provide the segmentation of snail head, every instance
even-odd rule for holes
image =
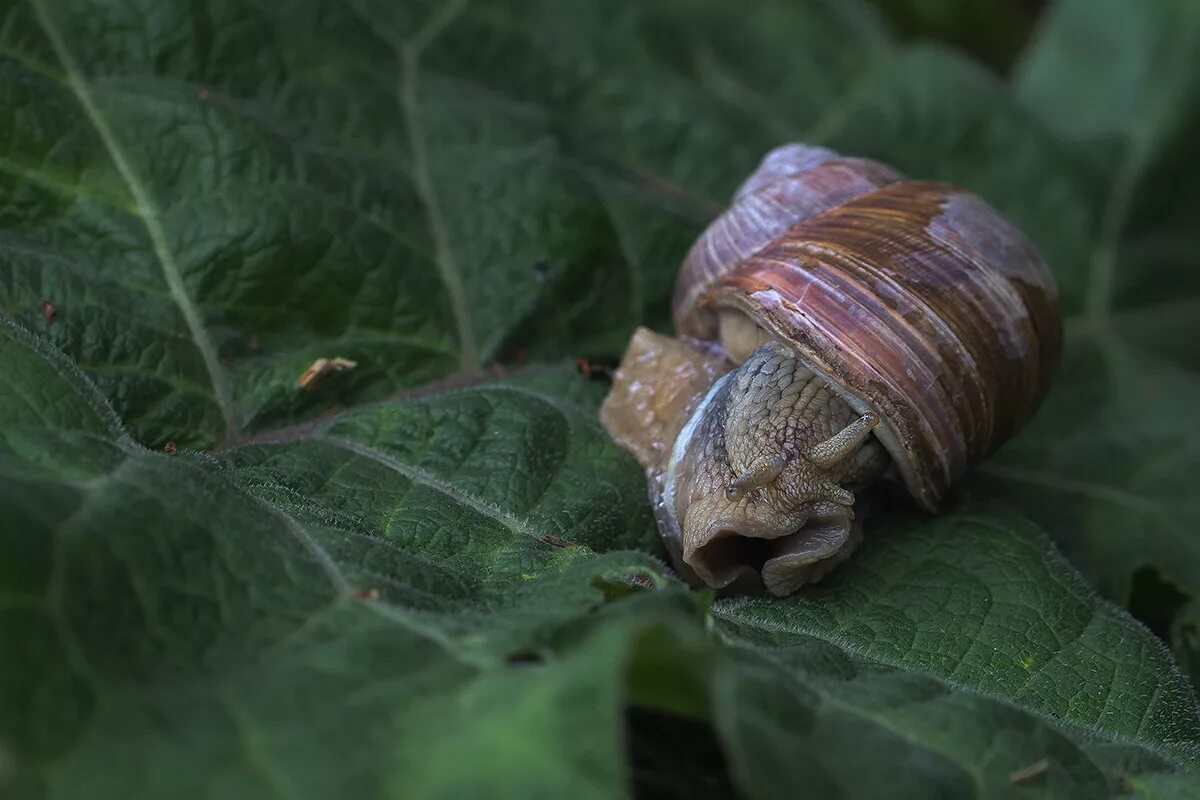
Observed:
[[[874,413],[858,414],[827,387],[826,382],[803,365],[795,352],[776,341],[756,349],[745,362],[715,385],[679,436],[668,473],[669,495],[679,522],[684,561],[711,586],[728,586],[744,576],[758,576],[771,593],[788,594],[801,584],[817,580],[855,545],[854,494],[846,487],[867,484],[885,469],[888,457],[870,433],[880,420]]]

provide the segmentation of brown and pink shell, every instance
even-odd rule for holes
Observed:
[[[785,340],[859,412],[874,411],[883,419],[875,433],[890,453],[908,490],[921,505],[932,510],[960,475],[1011,437],[1033,414],[1047,391],[1061,351],[1061,323],[1056,284],[1031,243],[1011,222],[977,196],[944,184],[909,180],[890,167],[867,159],[845,158],[827,149],[794,144],[773,150],[736,193],[731,206],[700,236],[683,264],[674,295],[674,320],[680,336],[721,343],[732,361],[721,368],[709,353],[702,372],[729,368],[767,337]],[[684,382],[672,402],[682,408],[713,379]],[[618,405],[629,388],[618,381],[606,406]],[[648,372],[628,369],[645,394]],[[656,467],[645,444],[639,457],[648,469]],[[653,436],[662,438],[673,426],[660,422]],[[653,446],[656,458],[671,444]],[[644,436],[635,430],[623,433],[626,439]]]

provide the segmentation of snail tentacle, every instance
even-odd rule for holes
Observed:
[[[879,422],[879,415],[869,412],[860,417],[833,436],[809,448],[805,457],[816,466],[826,469],[830,469],[852,456],[859,448]]]
[[[761,458],[737,477],[726,489],[726,497],[731,500],[737,500],[752,491],[774,482],[782,472],[788,462],[780,455],[774,455]]]
[[[830,501],[840,506],[849,507],[854,506],[855,498],[852,492],[836,484],[831,482],[825,490],[826,495]]]

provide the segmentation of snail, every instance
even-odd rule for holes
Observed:
[[[862,539],[863,493],[882,480],[900,483],[920,506],[933,513],[961,475],[1007,440],[1032,416],[1048,390],[1061,350],[1061,314],[1054,280],[1030,241],[1011,222],[977,196],[942,183],[908,179],[888,165],[800,143],[772,150],[734,195],[731,205],[700,236],[683,261],[673,299],[674,339],[640,327],[633,335],[600,411],[603,425],[644,466],[660,531],[677,570],[689,581],[722,590],[787,594],[819,580],[847,558]]]

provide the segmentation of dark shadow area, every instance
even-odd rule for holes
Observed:
[[[693,557],[692,565],[703,564],[711,575],[720,580],[731,578],[744,567],[748,567],[756,574],[760,574],[766,561],[775,555],[778,545],[776,541],[739,535],[732,531],[722,531],[707,543],[697,549]]]
[[[663,712],[631,705],[626,714],[626,731],[633,786],[633,796],[639,800],[735,800],[740,797],[733,784],[724,755],[713,731],[707,724]]]
[[[1144,566],[1134,571],[1128,602],[1128,609],[1130,613],[1148,627],[1153,633],[1166,642],[1171,642],[1171,627],[1176,614],[1190,598],[1169,582],[1164,580],[1158,570],[1150,566]]]
[[[1014,61],[1032,34],[1039,16],[1047,4],[1047,0],[955,0],[949,3],[942,0],[871,0],[897,34],[906,39],[934,41],[964,50],[1002,74],[1008,74]]]

